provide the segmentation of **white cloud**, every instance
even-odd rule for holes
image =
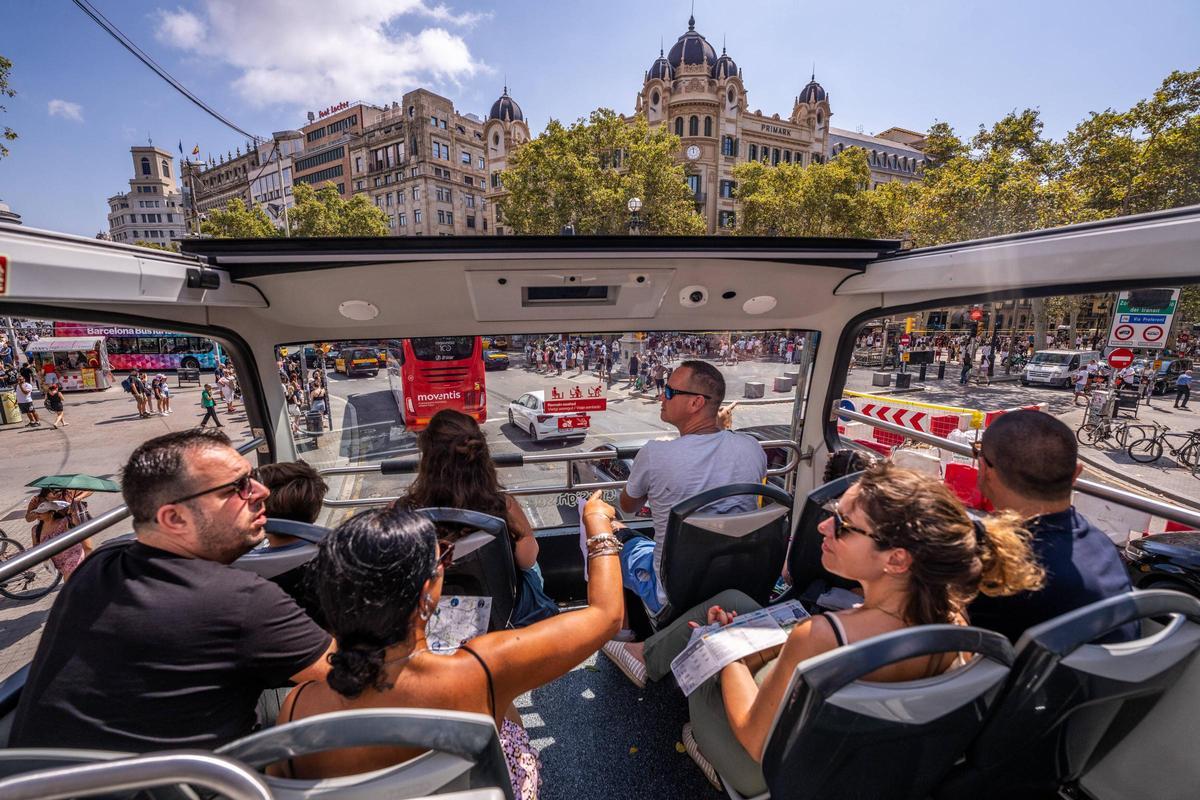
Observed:
[[[82,107],[80,104],[60,99],[53,99],[48,102],[48,106],[47,110],[50,116],[55,116],[77,122],[83,122]]]
[[[159,40],[178,49],[227,65],[238,72],[232,87],[253,105],[284,104],[313,108],[346,99],[362,99],[378,103],[391,102],[416,86],[438,81],[458,83],[487,68],[473,58],[463,37],[446,30],[448,26],[469,27],[489,15],[456,12],[441,4],[430,6],[420,0],[274,0],[247,3],[236,0],[201,0],[197,13],[183,9],[157,12]],[[424,28],[421,19],[434,20],[437,24]]]

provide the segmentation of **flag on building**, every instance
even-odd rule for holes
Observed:
[[[193,156],[197,156],[201,153],[199,149],[198,144],[194,146],[192,153]]]
[[[181,157],[184,153],[181,140],[179,140],[179,141],[178,147],[181,154]]]

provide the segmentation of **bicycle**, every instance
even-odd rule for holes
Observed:
[[[32,566],[0,583],[0,595],[13,600],[26,601],[38,599],[48,594],[56,588],[62,580],[62,575],[49,558],[42,562]],[[8,535],[0,528],[0,565],[26,551],[25,545]]]
[[[1193,470],[1200,465],[1200,429],[1184,433],[1169,433],[1170,429],[1164,426],[1156,426],[1158,429],[1154,435],[1136,440],[1129,445],[1127,451],[1130,458],[1140,463],[1153,463],[1163,456],[1164,447],[1183,465]],[[1174,446],[1171,442],[1171,438],[1185,440],[1179,447]]]
[[[1155,436],[1161,425],[1152,421],[1147,423],[1124,420],[1113,420],[1103,416],[1092,422],[1084,422],[1076,431],[1077,442],[1084,445],[1097,446],[1105,442],[1114,441],[1119,449],[1126,449],[1132,441]]]

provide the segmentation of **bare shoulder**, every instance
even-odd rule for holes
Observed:
[[[792,630],[784,647],[784,652],[795,664],[809,657],[837,648],[838,644],[830,621],[821,614],[798,623]]]

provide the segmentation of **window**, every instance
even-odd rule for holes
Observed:
[[[471,176],[463,176],[463,183],[468,186],[473,186],[473,180]]]
[[[690,190],[693,195],[698,195],[700,191],[700,176],[695,174],[690,174],[685,177]]]
[[[493,172],[491,175],[491,184],[492,188],[501,188],[500,172]]]
[[[706,116],[704,120],[704,137],[712,137],[713,133],[713,122],[711,116]]]
[[[431,115],[430,118],[430,123],[433,127],[437,127],[437,117]]]
[[[734,211],[719,211],[719,226],[723,228],[731,228],[735,226],[736,222],[736,216]]]
[[[343,172],[343,167],[340,163],[332,167],[303,176],[297,176],[295,179],[296,182],[314,185],[342,176]],[[344,192],[343,188],[339,188],[339,193]],[[339,186],[344,187],[344,183]]]
[[[446,219],[446,224],[450,225],[454,225],[453,211],[445,211]]]
[[[481,155],[477,157],[477,169],[483,171],[485,167],[484,157]]]
[[[296,171],[304,171],[320,165],[343,159],[345,156],[345,146],[339,146],[325,151],[309,157],[298,160],[295,164]],[[339,171],[339,175],[343,174]]]
[[[469,166],[472,162],[471,154],[467,151],[463,150],[460,155],[461,162]]]
[[[397,222],[399,226],[403,227],[407,225],[407,216],[405,212],[400,212],[397,216]]]
[[[390,192],[385,195],[386,200],[385,201],[385,205],[389,208],[393,206],[393,193]]]
[[[677,117],[675,121],[675,135],[682,137],[684,132],[684,122],[682,117]]]
[[[720,197],[725,198],[733,198],[734,194],[734,190],[736,186],[736,182],[729,180],[722,180],[720,183]]]
[[[466,194],[464,197],[464,203],[465,207],[470,208],[475,208],[475,196],[471,194]]]
[[[141,158],[141,174],[147,176],[151,175],[151,171],[150,160],[146,157]]]
[[[443,210],[437,210],[438,224],[446,224],[446,212]]]
[[[758,148],[756,144],[749,144],[748,156],[751,161],[757,160],[758,156]]]
[[[413,213],[414,223],[419,225],[422,221],[422,211],[419,209],[415,209]]]
[[[356,156],[354,162],[354,170],[356,173],[360,173],[363,171],[362,164],[362,159],[360,156]]]
[[[326,135],[324,128],[319,128],[306,134],[306,142],[311,143],[318,140]]]
[[[420,201],[420,186],[414,186],[411,191],[413,201]]]
[[[451,192],[450,188],[439,187],[435,187],[436,202],[444,202],[448,203],[452,201]]]
[[[469,229],[476,229],[476,220],[475,216],[466,216],[466,227]]]
[[[699,136],[699,120],[698,116],[694,115],[689,118],[688,135],[691,136]]]
[[[441,119],[439,120],[440,124],[440,128],[443,129],[447,129],[447,123],[446,119]]]
[[[792,161],[792,152],[789,150],[783,150],[783,158],[784,162],[790,164]]]
[[[781,159],[781,152],[779,148],[773,148],[772,153],[772,157],[771,161],[772,165],[778,165]]]
[[[165,159],[161,161],[162,177],[170,177],[170,171],[169,162]]]
[[[410,177],[416,177],[418,174],[418,167],[412,167],[410,171]]]
[[[727,156],[734,156],[737,154],[736,141],[734,137],[726,135],[722,139],[722,155]]]

